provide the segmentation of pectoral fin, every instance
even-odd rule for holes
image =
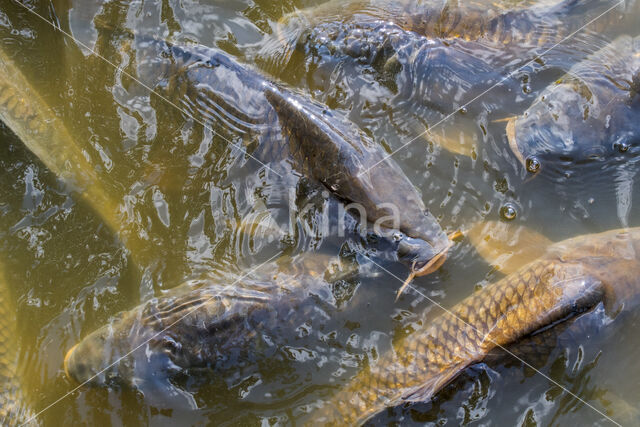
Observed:
[[[505,274],[513,273],[526,264],[541,256],[552,243],[549,239],[538,233],[525,227],[497,221],[478,223],[465,233],[479,254],[490,264]]]
[[[410,391],[402,397],[402,401],[409,402],[422,402],[427,401],[433,397],[435,393],[439,391],[469,366],[477,362],[474,360],[470,360],[458,364],[447,369],[438,375],[433,376],[420,386]]]

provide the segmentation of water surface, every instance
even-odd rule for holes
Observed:
[[[481,286],[500,277],[465,240],[454,247],[446,264],[435,274],[414,280],[415,288],[393,303],[400,281],[386,273],[332,286],[337,315],[309,333],[327,346],[320,352],[300,346],[287,363],[232,379],[220,378],[189,388],[200,409],[188,410],[168,398],[159,405],[134,390],[83,388],[46,408],[76,386],[64,374],[62,363],[66,350],[114,315],[202,273],[213,271],[243,271],[280,253],[322,252],[370,266],[361,239],[335,229],[337,204],[316,185],[293,173],[280,177],[228,143],[247,145],[246,136],[214,120],[207,129],[94,54],[135,75],[138,52],[128,33],[147,34],[178,43],[196,43],[224,50],[236,59],[348,116],[390,153],[453,111],[433,111],[416,97],[404,99],[365,65],[349,60],[323,68],[304,55],[279,56],[278,21],[286,15],[321,2],[280,0],[122,1],[53,0],[27,2],[32,9],[74,36],[74,41],[10,0],[0,5],[0,43],[63,122],[110,191],[118,196],[122,228],[112,231],[68,183],[61,181],[6,128],[0,124],[0,246],[16,303],[24,386],[29,395],[43,425],[54,425],[62,421],[91,424],[218,424],[295,422],[307,405],[333,392],[398,337],[410,332],[422,311],[439,312],[428,298],[449,307]],[[439,125],[448,136],[475,138],[476,148],[472,157],[453,154],[422,137],[393,156],[422,193],[426,205],[449,232],[483,220],[500,220],[500,211],[507,203],[517,211],[515,221],[556,240],[618,227],[639,225],[636,158],[630,155],[626,162],[586,164],[563,174],[528,174],[508,149],[502,118],[524,111],[542,89],[575,63],[620,33],[638,28],[636,15],[625,30],[616,26],[583,33],[548,55],[549,61],[525,67],[462,112]],[[375,423],[523,424],[609,423],[599,414],[523,364],[507,358],[502,362],[470,368],[431,402],[390,409],[376,416]],[[638,401],[638,339],[634,332],[638,317],[629,314],[594,336],[567,336],[541,366],[542,372],[621,423],[639,420],[629,409]],[[239,224],[263,211],[284,222],[292,205],[295,220],[292,232],[270,240],[267,235],[248,236]],[[475,89],[463,93],[458,105],[490,86],[476,75],[448,81],[451,86],[473,81]],[[143,256],[134,261],[120,240],[132,235],[145,242]],[[374,260],[404,279],[406,268],[373,252]],[[519,64],[507,63],[497,74],[504,77]],[[334,227],[323,227],[323,212],[328,212]],[[295,216],[309,202],[313,208]],[[516,1],[501,4],[517,8]]]

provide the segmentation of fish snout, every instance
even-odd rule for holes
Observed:
[[[67,378],[79,384],[92,383],[100,383],[99,376],[101,370],[94,362],[91,357],[87,357],[84,355],[79,343],[70,348],[64,357],[64,370]]]
[[[435,248],[427,242],[421,239],[413,238],[405,235],[398,241],[397,254],[399,260],[415,267],[417,271],[427,264],[442,251]]]
[[[118,357],[120,353],[117,343],[114,342],[111,325],[109,325],[93,332],[69,349],[64,358],[64,370],[68,378],[80,384],[89,384],[101,386],[112,380],[121,368],[122,363],[111,363],[120,359]]]
[[[65,375],[70,379],[75,381],[75,379],[71,374],[69,370],[69,360],[70,360],[73,353],[78,344],[76,344],[70,348],[65,355],[63,364]]]

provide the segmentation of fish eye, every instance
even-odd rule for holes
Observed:
[[[628,151],[630,147],[629,144],[616,142],[614,145],[614,148],[618,150],[620,153],[624,153]]]

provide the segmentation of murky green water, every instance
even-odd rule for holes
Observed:
[[[0,125],[0,250],[16,304],[24,387],[43,426],[64,422],[88,424],[252,424],[294,421],[309,403],[331,394],[366,364],[367,358],[388,348],[391,340],[410,331],[420,312],[439,309],[411,289],[394,304],[399,281],[385,272],[335,284],[332,291],[338,310],[313,333],[325,349],[299,347],[285,363],[232,378],[218,378],[191,390],[200,409],[188,410],[166,397],[162,406],[133,390],[83,387],[67,395],[76,386],[63,374],[63,356],[72,345],[117,314],[186,280],[210,271],[243,271],[282,252],[287,255],[314,252],[339,256],[376,270],[362,254],[363,241],[336,231],[337,217],[328,214],[335,227],[322,227],[322,212],[337,212],[337,202],[326,197],[315,185],[293,174],[279,177],[229,144],[250,145],[250,137],[215,121],[209,123],[215,134],[177,109],[182,99],[164,99],[140,86],[121,70],[135,74],[140,59],[128,31],[183,43],[190,42],[220,48],[239,60],[345,114],[390,152],[448,114],[420,99],[422,91],[407,95],[360,63],[324,61],[321,55],[279,54],[291,32],[278,33],[278,21],[289,13],[315,5],[312,0],[105,1],[63,0],[24,2],[36,12],[75,37],[74,41],[11,0],[0,3],[0,44],[68,129],[119,208],[120,229],[114,232],[90,204],[46,167],[7,127]],[[622,32],[637,35],[637,15],[625,22],[596,29],[588,28],[547,55],[547,63],[529,65],[490,92],[479,76],[435,76],[433,81],[459,89],[454,106],[481,95],[468,111],[449,118],[440,125],[448,137],[457,138],[462,131],[477,141],[473,157],[452,154],[422,137],[393,156],[420,190],[427,206],[449,233],[481,220],[499,220],[501,208],[510,204],[518,213],[515,220],[555,240],[639,223],[635,157],[622,164],[589,164],[567,174],[528,174],[508,148],[502,119],[522,112],[545,87],[569,67]],[[373,419],[377,423],[481,423],[487,425],[592,423],[609,424],[602,416],[533,370],[507,358],[503,362],[472,367],[430,402],[389,409]],[[636,424],[639,389],[637,315],[627,315],[595,335],[566,336],[541,367],[542,372],[617,421]],[[454,247],[444,267],[430,276],[416,279],[414,286],[437,302],[451,306],[478,287],[500,277],[465,240]],[[243,219],[264,209],[280,220],[310,202],[315,207],[297,217],[293,233],[271,241],[263,234],[248,236],[239,225]],[[505,53],[502,77],[531,58]],[[375,259],[399,277],[406,277],[406,267],[380,257]],[[576,19],[586,22],[614,3],[603,2]],[[340,14],[330,2],[321,14],[323,22]],[[129,254],[118,237],[136,246]],[[111,65],[82,46],[81,42],[109,61]],[[513,8],[515,1],[500,3]]]

